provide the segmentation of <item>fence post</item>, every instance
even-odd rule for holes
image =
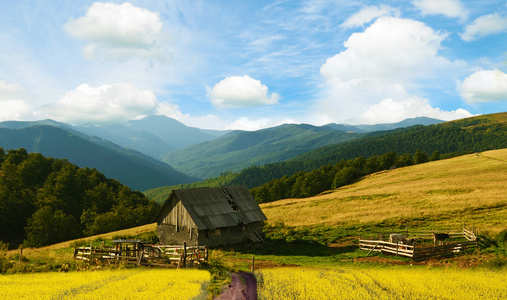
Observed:
[[[19,262],[17,263],[21,264],[22,257],[23,251],[23,245],[20,245],[19,250],[20,248],[19,258]]]
[[[252,256],[252,261],[251,272],[253,273],[255,269],[255,258],[256,257]]]
[[[183,257],[182,262],[183,264],[183,268],[186,268],[186,260],[187,252],[186,241],[184,241],[183,246]]]

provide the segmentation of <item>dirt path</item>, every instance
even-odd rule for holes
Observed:
[[[228,289],[221,293],[219,300],[257,300],[257,286],[256,279],[253,274],[249,273],[232,273],[231,276],[232,279]]]

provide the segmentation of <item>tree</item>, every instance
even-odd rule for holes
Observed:
[[[333,183],[332,188],[336,188],[353,183],[356,180],[362,176],[362,172],[354,167],[350,167],[348,166],[343,168],[343,169],[336,173]]]
[[[286,193],[286,189],[285,186],[281,180],[276,179],[271,182],[272,183],[270,188],[269,189],[270,198],[274,200],[277,200],[285,198]]]
[[[27,238],[25,241],[25,246],[30,247],[38,247],[52,244],[68,240],[74,239],[80,236],[79,224],[73,216],[65,214],[62,210],[53,208],[48,206],[44,206],[35,212],[28,220],[28,224],[25,229],[27,234]]]
[[[433,152],[431,156],[429,157],[429,161],[435,161],[440,159],[440,153],[437,149],[437,151]]]
[[[419,164],[428,162],[428,158],[425,152],[422,151],[418,149],[415,153],[414,156],[414,162],[415,164]]]
[[[395,162],[396,167],[404,167],[409,166],[414,164],[414,160],[412,154],[406,153],[397,157],[397,158]]]
[[[381,170],[380,160],[378,156],[374,156],[368,159],[367,160],[364,169],[364,173],[367,174],[371,174],[377,172]]]
[[[385,154],[384,153],[381,157],[380,155],[380,168],[383,170],[387,170],[391,169],[391,167],[395,166],[395,164],[397,156],[395,152],[393,151],[390,152]]]

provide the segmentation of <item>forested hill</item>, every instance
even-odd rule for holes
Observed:
[[[428,126],[416,126],[392,131],[369,133],[365,137],[331,146],[323,147],[306,153],[287,161],[269,164],[262,166],[251,166],[237,173],[228,173],[216,178],[209,179],[204,182],[178,186],[178,188],[205,186],[211,186],[235,184],[243,184],[251,188],[260,186],[274,179],[279,179],[285,176],[291,176],[300,171],[306,172],[320,168],[326,165],[334,165],[342,160],[353,159],[357,157],[369,158],[393,152],[398,155],[407,154],[414,155],[418,149],[429,156],[435,152],[439,153],[445,157],[452,153],[468,153],[496,149],[507,148],[507,113],[498,113],[500,114],[485,115]],[[163,187],[145,192],[150,198],[157,199],[158,195],[167,194],[173,187]]]
[[[163,156],[162,160],[182,172],[191,176],[202,178],[210,178],[229,171],[239,171],[252,165],[259,165],[286,160],[311,150],[324,146],[343,142],[361,137],[363,133],[355,133],[336,130],[329,126],[318,127],[306,124],[286,124],[281,126],[250,132],[235,132],[210,141],[186,147],[177,151],[170,152]]]
[[[123,229],[151,222],[160,205],[149,200],[141,192],[136,192],[99,172],[95,169],[81,168],[64,160],[45,157],[38,153],[29,153],[24,149],[5,151],[0,147],[0,241],[10,243],[11,247],[24,242],[25,246],[42,246],[91,235]]]
[[[10,128],[0,128],[0,146],[6,150],[23,148],[30,152],[38,152],[49,157],[65,159],[81,167],[95,168],[109,177],[114,178],[136,190],[144,190],[161,186],[190,182],[195,180],[179,172],[168,165],[136,151],[121,147],[113,143],[94,137],[88,136],[82,133],[76,132],[69,128],[44,125],[36,126],[22,127],[18,129]],[[16,124],[8,124],[12,126]]]
[[[503,113],[473,117],[429,126],[418,126],[386,132],[382,134],[377,133],[373,136],[365,136],[364,138],[346,143],[320,148],[301,155],[290,161],[294,163],[303,162],[311,169],[317,168],[323,165],[335,163],[342,159],[349,159],[361,156],[367,158],[372,156],[379,155],[393,151],[397,153],[414,153],[417,149],[427,153],[437,151],[443,154],[457,152],[476,152],[507,147],[507,113]]]
[[[507,113],[478,116],[429,126],[416,126],[392,131],[371,133],[372,135],[348,142],[320,148],[301,155],[293,159],[284,162],[257,167],[251,167],[243,170],[235,176],[232,184],[245,184],[250,188],[259,186],[273,179],[280,178],[285,175],[292,175],[299,171],[311,171],[325,165],[333,165],[340,161],[360,157],[367,158],[388,153],[392,151],[398,154],[411,153],[421,150],[429,155],[436,151],[442,154],[459,152],[466,153],[497,149],[507,148]]]

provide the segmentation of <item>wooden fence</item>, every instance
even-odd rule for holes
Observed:
[[[374,251],[377,252],[388,253],[411,258],[415,260],[422,260],[431,257],[435,257],[456,254],[477,247],[477,237],[475,228],[468,230],[464,228],[461,232],[446,232],[449,236],[449,240],[455,241],[449,241],[442,245],[429,245],[428,240],[433,240],[433,232],[426,231],[410,232],[408,230],[400,232],[396,232],[393,234],[403,234],[416,239],[416,241],[413,245],[405,244],[398,242],[395,243],[386,241],[391,233],[387,234],[383,233],[376,234],[369,239],[364,239],[360,238],[359,243],[361,250],[369,251],[367,255]]]
[[[114,247],[109,247],[105,246],[95,247],[91,245],[87,247],[75,247],[74,259],[89,262],[101,262],[109,264],[123,263],[136,265],[168,267],[173,266],[185,268],[200,264],[208,261],[208,248],[205,246],[187,246],[185,242],[183,245],[150,245],[140,242],[116,242]]]

